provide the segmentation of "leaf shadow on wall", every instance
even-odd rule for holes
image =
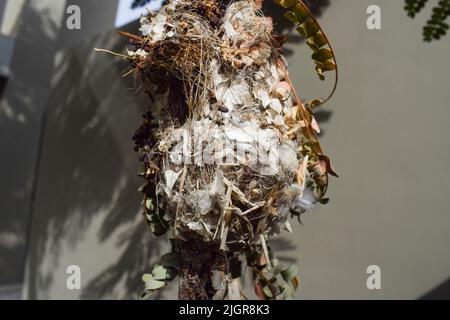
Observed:
[[[55,287],[58,275],[51,271],[65,266],[69,261],[67,254],[73,250],[101,271],[96,274],[89,274],[89,282],[83,285],[80,299],[136,299],[143,289],[142,274],[148,272],[154,259],[160,256],[163,239],[155,239],[144,222],[140,205],[142,198],[137,189],[142,181],[136,175],[139,169],[131,138],[135,129],[139,126],[145,109],[133,89],[135,85],[133,78],[124,79],[120,76],[128,65],[111,56],[100,55],[93,52],[94,47],[110,48],[118,52],[122,51],[126,44],[125,40],[119,38],[114,31],[81,45],[57,53],[54,86],[48,103],[49,109],[44,138],[28,257],[28,297],[45,299]],[[101,250],[102,246],[110,246],[113,241],[112,262],[109,266],[94,249],[89,247],[90,241]],[[86,249],[80,253],[79,245]]]

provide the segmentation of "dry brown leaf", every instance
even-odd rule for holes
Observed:
[[[319,155],[319,161],[324,168],[327,173],[335,177],[339,177],[339,175],[338,175],[333,167],[333,166],[329,157],[325,155]]]

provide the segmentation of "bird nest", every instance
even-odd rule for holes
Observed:
[[[146,180],[140,190],[145,196],[145,216],[153,232],[158,236],[169,232],[174,247],[172,255],[177,255],[182,260],[177,264],[160,264],[158,268],[177,270],[185,274],[186,287],[196,281],[204,281],[203,292],[187,294],[188,298],[211,298],[232,291],[233,279],[238,278],[232,267],[244,262],[255,269],[263,296],[275,298],[280,292],[263,273],[277,264],[267,246],[268,237],[278,234],[284,229],[291,231],[290,216],[298,217],[319,202],[326,203],[324,197],[328,181],[328,173],[332,171],[328,158],[322,154],[318,141],[310,138],[319,131],[310,106],[304,106],[298,97],[289,79],[286,62],[281,53],[281,43],[272,34],[272,21],[265,17],[253,1],[174,0],[168,2],[158,13],[141,18],[141,36],[128,35],[132,44],[127,57],[132,63],[132,70],[141,76],[143,85],[152,102],[150,109],[134,138],[144,169],[141,176]],[[207,289],[212,286],[209,279],[205,280],[201,273],[209,273],[219,269],[223,274],[222,284],[227,290]],[[147,292],[152,292],[171,276],[166,273],[158,278],[155,273],[146,276]],[[295,285],[295,275],[289,277]]]

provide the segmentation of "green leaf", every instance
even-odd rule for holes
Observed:
[[[150,274],[144,274],[142,277],[142,281],[145,282],[149,281],[149,280],[153,279],[153,276]]]
[[[328,44],[328,42],[324,34],[320,31],[307,39],[307,42],[310,47],[315,51],[317,51],[321,48]]]
[[[143,276],[143,281],[145,278],[145,290],[158,290],[166,286],[166,284],[165,282],[154,279],[153,275],[149,274],[147,274]]]
[[[268,298],[273,298],[273,296],[272,291],[271,291],[269,286],[265,286],[262,288],[263,290],[264,295]]]
[[[161,265],[156,265],[152,271],[153,277],[155,280],[162,281],[172,280],[177,276],[178,272],[176,269],[172,268],[167,268]]]
[[[304,38],[309,38],[319,31],[320,29],[319,25],[312,19],[308,19],[310,20],[307,20],[298,27],[297,30]]]
[[[328,60],[333,58],[333,54],[331,50],[328,48],[323,48],[313,54],[312,57],[313,60],[323,63],[327,62]]]
[[[275,277],[274,272],[273,274],[272,270],[270,271],[266,268],[265,267],[262,271],[262,273],[267,280],[272,281]]]
[[[335,61],[329,60],[324,63],[324,71],[332,71],[337,69],[337,65],[336,65]]]
[[[153,270],[152,273],[155,280],[163,281],[167,280],[167,269],[160,265],[156,265]]]
[[[172,268],[179,269],[181,266],[182,262],[181,255],[177,253],[173,252],[171,252],[161,257],[161,263],[164,267],[168,268]]]
[[[145,191],[147,187],[147,183],[144,183],[139,187],[138,192],[143,193],[145,193]]]
[[[141,300],[149,300],[155,293],[155,291],[153,290],[146,290],[141,294],[140,299]]]
[[[296,24],[297,22],[297,18],[293,12],[289,11],[284,14],[284,17],[291,21],[292,23]]]
[[[323,73],[323,69],[319,66],[317,66],[316,69],[316,71],[320,79],[320,80],[324,81],[325,79],[325,75]]]
[[[294,293],[295,295],[295,291],[289,285],[285,284],[284,284],[280,286],[281,288],[281,292],[276,298],[276,300],[292,300],[295,298]]]
[[[153,199],[147,199],[145,204],[148,211],[153,212],[154,210],[154,208]]]
[[[296,18],[296,19],[295,23],[300,24],[302,24],[309,16],[309,14],[305,7],[299,3],[293,8],[291,12],[293,13]]]
[[[168,229],[163,225],[155,215],[156,219],[158,220],[150,223],[150,228],[153,234],[158,237],[163,235],[167,233],[168,231]]]
[[[293,278],[294,279],[297,275],[298,271],[298,267],[295,265],[293,265],[281,271],[281,274],[283,278],[283,280],[289,283],[291,283]]]

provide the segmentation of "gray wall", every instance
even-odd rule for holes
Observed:
[[[298,264],[302,281],[298,299],[409,299],[420,298],[441,284],[445,289],[450,273],[450,256],[448,250],[450,235],[450,174],[446,167],[450,159],[450,146],[446,138],[450,135],[448,99],[450,42],[448,37],[437,43],[426,44],[421,41],[421,27],[429,16],[430,10],[411,21],[403,10],[403,1],[369,0],[323,1],[321,21],[334,43],[341,71],[341,82],[336,97],[318,114],[323,130],[323,145],[342,178],[332,180],[329,192],[331,204],[303,217],[304,226],[295,225],[295,235],[274,239],[280,258]],[[83,31],[89,40],[79,41],[75,34],[72,42],[55,49],[50,95],[46,99],[49,112],[45,128],[27,260],[26,297],[36,299],[135,298],[141,289],[139,278],[166,248],[165,240],[155,240],[146,229],[139,214],[140,195],[136,191],[140,181],[135,175],[139,168],[132,149],[131,135],[140,122],[145,103],[141,94],[133,94],[133,79],[124,80],[120,76],[127,66],[109,57],[94,55],[91,49],[97,47],[120,49],[124,44],[113,31],[98,35],[89,28]],[[331,83],[320,83],[313,71],[309,50],[293,35],[287,46],[292,78],[304,99],[325,95]],[[83,291],[69,291],[65,287],[66,269],[71,263],[82,266]],[[382,7],[383,30],[371,31],[366,28],[366,7],[377,3]],[[366,288],[366,267],[379,264],[382,271],[382,291],[371,291]],[[11,177],[2,187],[2,206],[14,199],[13,184],[24,185]],[[20,200],[0,211],[27,215]],[[21,129],[6,127],[10,135],[9,150],[22,150],[12,142]],[[6,167],[2,162],[2,177],[16,170],[14,166]],[[173,285],[162,297],[174,297],[176,290]]]
[[[298,227],[292,241],[298,247],[295,251],[303,280],[299,298],[413,299],[421,297],[440,284],[447,283],[450,276],[450,253],[448,247],[450,240],[450,172],[447,168],[450,162],[450,130],[449,87],[450,65],[445,59],[450,56],[450,42],[448,36],[438,43],[426,44],[421,41],[421,28],[432,13],[430,7],[414,21],[404,16],[403,1],[372,0],[332,1],[321,19],[333,42],[337,52],[341,71],[341,82],[336,96],[324,110],[331,112],[331,118],[324,125],[323,144],[342,178],[333,180],[330,188],[331,204],[304,218],[304,226]],[[303,63],[305,51],[300,51],[290,58],[295,81],[304,97],[323,94],[326,87],[318,87],[313,75],[309,73],[310,66]],[[370,31],[365,28],[366,9],[369,4],[379,4],[382,9],[383,31]],[[366,287],[366,267],[373,264],[380,266],[382,271],[382,291],[369,291]]]
[[[0,126],[1,130],[0,141],[3,156],[0,167],[0,210],[1,214],[0,233],[0,285],[15,285],[23,283],[23,273],[29,216],[31,208],[33,187],[40,135],[45,112],[45,106],[50,90],[50,80],[52,75],[55,44],[62,16],[62,6],[57,5],[53,2],[41,0],[40,2],[28,2],[23,9],[22,19],[27,22],[20,25],[20,35],[17,39],[15,49],[19,54],[14,55],[11,64],[11,72],[0,102]],[[33,55],[29,59],[31,51]]]
[[[3,89],[3,79],[0,100],[0,147],[5,152],[0,164],[0,271],[0,294],[2,287],[7,286],[7,291],[10,291],[11,286],[20,287],[24,280],[24,266],[30,229],[29,221],[33,216],[29,213],[34,211],[35,184],[38,177],[37,166],[40,160],[40,148],[48,107],[49,97],[55,83],[56,53],[63,48],[82,42],[82,39],[91,38],[96,34],[112,28],[117,1],[71,1],[70,4],[79,4],[83,9],[82,19],[85,24],[81,31],[72,31],[69,35],[64,27],[66,2],[50,0],[35,0],[26,2],[18,22],[18,31],[16,37],[14,55],[11,64],[11,73]]]

